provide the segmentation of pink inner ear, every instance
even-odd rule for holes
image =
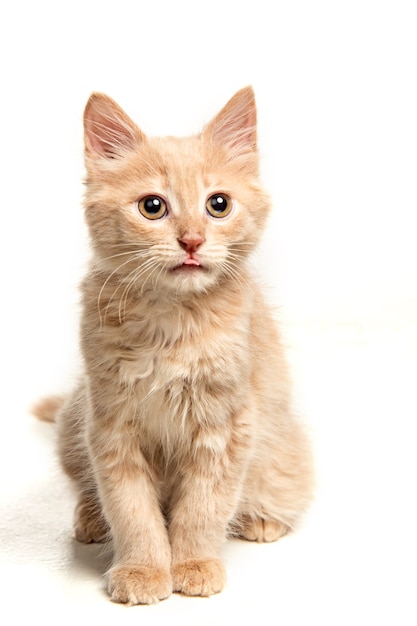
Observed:
[[[244,152],[252,150],[256,150],[256,107],[254,95],[252,88],[248,87],[236,93],[208,126],[208,130],[214,139],[238,151]]]
[[[86,138],[88,138],[89,145],[93,151],[100,155],[105,156],[108,150],[109,146],[104,140],[102,133],[102,131],[99,135],[97,130],[101,124],[99,120],[95,120],[91,117],[90,119],[86,120],[85,127]],[[103,128],[100,129],[103,131]]]
[[[85,141],[86,151],[94,154],[98,156],[113,158],[133,149],[137,146],[141,133],[135,125],[115,102],[103,94],[93,94],[87,104],[84,115]]]

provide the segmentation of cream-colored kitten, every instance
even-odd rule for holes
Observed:
[[[309,501],[311,489],[310,453],[304,434],[289,408],[289,383],[283,349],[273,320],[250,273],[249,255],[258,243],[271,207],[259,181],[256,142],[256,108],[251,87],[238,92],[200,135],[187,138],[147,138],[110,97],[93,93],[85,109],[85,152],[87,176],[85,207],[94,255],[90,270],[82,285],[81,342],[85,371],[80,385],[58,410],[59,446],[63,466],[75,483],[79,499],[75,514],[75,537],[82,542],[113,540],[114,562],[108,574],[108,588],[112,600],[131,604],[152,603],[168,597],[173,591],[206,596],[222,590],[226,575],[218,553],[228,533],[259,541],[274,541],[294,527]],[[44,418],[52,417],[60,402],[49,399],[35,409]]]

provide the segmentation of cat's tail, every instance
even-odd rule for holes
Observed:
[[[55,417],[59,410],[66,400],[66,396],[49,396],[41,399],[33,405],[32,405],[30,409],[33,414],[38,418],[43,421],[48,422],[55,422]]]

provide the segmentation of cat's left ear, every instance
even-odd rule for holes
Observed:
[[[120,157],[137,147],[144,140],[144,135],[135,124],[119,106],[116,102],[106,95],[101,93],[93,93],[88,100],[84,113],[84,133],[86,157],[112,159]]]
[[[252,87],[249,86],[237,92],[228,102],[218,114],[206,127],[203,132],[203,136],[209,136],[217,143],[222,144],[237,155],[247,153],[256,152],[257,147],[256,142],[256,106],[254,93]]]

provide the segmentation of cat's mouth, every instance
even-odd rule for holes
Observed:
[[[180,264],[174,267],[173,270],[174,272],[180,271],[188,273],[193,273],[199,271],[204,271],[205,269],[201,264],[199,260],[192,256],[190,256],[184,261]]]
[[[188,273],[192,273],[200,271],[205,271],[205,269],[199,262],[190,264],[185,262],[174,267],[172,271],[177,272],[179,271]]]

